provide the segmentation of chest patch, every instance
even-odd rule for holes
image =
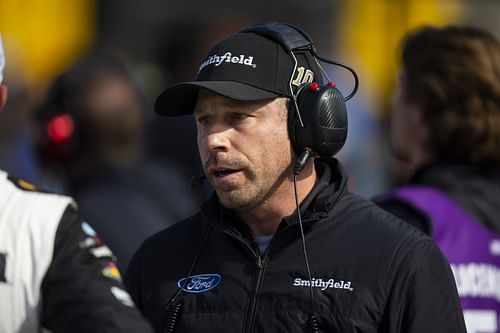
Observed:
[[[201,293],[206,292],[213,289],[218,286],[222,279],[219,274],[203,274],[197,275],[187,277],[180,279],[177,283],[178,287],[184,291],[190,293]]]

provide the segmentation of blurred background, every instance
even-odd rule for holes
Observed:
[[[189,116],[172,119],[155,117],[152,106],[155,98],[164,87],[177,81],[194,79],[199,64],[216,41],[251,23],[270,20],[292,23],[306,30],[314,40],[320,55],[351,65],[360,77],[360,89],[355,97],[348,102],[349,130],[347,143],[338,157],[345,165],[350,176],[350,189],[368,197],[385,190],[404,179],[406,169],[391,158],[386,141],[387,116],[398,67],[398,43],[406,32],[425,24],[442,25],[451,23],[473,25],[500,35],[500,0],[463,1],[459,0],[319,0],[312,1],[296,0],[253,1],[191,0],[180,1],[158,0],[135,1],[127,0],[0,0],[0,27],[6,50],[6,79],[10,92],[7,109],[0,114],[0,168],[50,190],[72,194],[102,165],[129,165],[138,160],[154,161],[154,175],[169,171],[181,183],[189,184],[190,176],[202,173],[197,153],[194,123]],[[90,134],[96,142],[86,143],[95,151],[84,158],[79,148],[71,147],[70,158],[59,156],[60,142],[66,143],[69,137],[86,131],[78,128],[81,115],[71,120],[59,118],[55,121],[47,120],[47,112],[40,109],[54,89],[54,80],[90,55],[105,54],[126,69],[140,98],[137,107],[142,110],[138,116],[117,112],[95,117]],[[353,81],[348,73],[325,63],[330,77],[346,95],[352,90]],[[112,102],[112,98],[105,94],[107,80],[100,80],[97,92],[85,91],[99,100]],[[208,190],[202,187],[198,189],[184,189],[195,203],[207,196]],[[43,149],[45,132],[59,145],[55,148]],[[98,154],[99,146],[109,133],[111,143]],[[113,150],[113,144],[120,147],[120,153]],[[131,129],[132,122],[142,128]],[[85,140],[82,135],[79,139],[80,146]]]

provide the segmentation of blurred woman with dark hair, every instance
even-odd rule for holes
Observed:
[[[391,148],[396,157],[409,164],[414,172],[408,184],[374,199],[380,206],[434,237],[449,261],[455,276],[469,332],[499,332],[498,315],[500,311],[500,184],[500,42],[490,33],[475,28],[450,26],[442,28],[427,27],[410,34],[403,43],[399,88],[394,98],[390,136]]]

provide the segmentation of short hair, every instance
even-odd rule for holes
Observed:
[[[424,114],[423,118],[429,129],[428,149],[441,159],[459,160],[475,163],[492,165],[500,168],[500,43],[494,36],[487,32],[476,28],[468,27],[449,26],[444,28],[424,27],[407,36],[403,44],[402,56],[403,74],[402,84],[405,100],[420,106]]]

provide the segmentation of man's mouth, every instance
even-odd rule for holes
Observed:
[[[240,171],[241,170],[227,169],[219,169],[217,170],[216,170],[212,173],[217,177],[224,177],[226,176]]]

